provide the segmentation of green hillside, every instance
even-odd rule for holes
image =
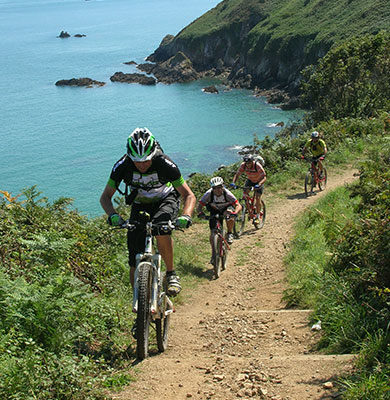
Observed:
[[[225,0],[186,27],[174,37],[165,40],[151,57],[151,61],[164,61],[181,51],[189,57],[198,71],[210,70],[221,65],[230,72],[229,78],[233,83],[238,81],[238,86],[259,87],[279,86],[294,91],[299,85],[299,73],[305,66],[315,63],[318,58],[324,56],[332,45],[352,37],[390,29],[390,8],[388,0],[304,0]]]

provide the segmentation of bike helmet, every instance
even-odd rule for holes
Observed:
[[[213,177],[210,181],[211,188],[217,187],[218,186],[222,186],[224,183],[223,178],[216,176],[218,177]]]
[[[243,161],[246,162],[254,161],[254,156],[251,154],[246,154],[245,156],[244,154]]]
[[[136,162],[142,162],[147,161],[152,159],[156,152],[157,148],[155,137],[153,135],[147,128],[136,128],[130,135],[127,141],[127,154],[130,158],[132,160]]]
[[[317,131],[313,131],[311,134],[311,138],[315,138],[313,139],[318,138],[319,138],[319,132]]]

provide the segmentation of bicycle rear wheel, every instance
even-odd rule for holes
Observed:
[[[165,294],[167,289],[166,280],[164,276],[164,294],[162,294],[162,300],[160,308],[161,318],[155,320],[156,330],[157,347],[160,352],[164,352],[167,348],[168,344],[168,337],[170,322],[170,317],[173,307],[172,303],[166,294]]]
[[[214,231],[213,238],[213,242],[215,254],[213,268],[214,266],[214,273],[215,279],[218,279],[220,275],[221,269],[221,263],[222,261],[220,252],[221,240],[222,240],[219,235],[215,232]]]
[[[148,356],[149,338],[150,316],[150,303],[152,280],[152,265],[148,262],[144,262],[139,265],[138,285],[138,300],[137,323],[136,333],[137,341],[137,347],[136,352],[138,360],[143,360]]]
[[[246,207],[245,202],[241,201],[242,209],[236,221],[235,222],[233,231],[236,238],[240,237],[243,234],[245,226],[246,212]]]
[[[318,184],[319,188],[321,191],[325,190],[327,183],[327,171],[325,167],[323,169],[323,173],[324,177],[321,179],[320,179]]]
[[[306,173],[305,180],[305,192],[307,198],[310,194],[312,194],[314,187],[314,180],[311,171],[309,171]]]

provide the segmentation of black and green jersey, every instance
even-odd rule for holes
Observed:
[[[178,167],[166,154],[161,154],[152,159],[151,167],[144,173],[140,173],[130,158],[126,155],[116,162],[111,172],[108,185],[117,189],[122,181],[127,185],[134,189],[138,189],[138,193],[135,199],[134,203],[152,203],[160,201],[163,199],[184,183],[184,180]]]

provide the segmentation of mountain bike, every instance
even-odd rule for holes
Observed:
[[[305,191],[306,197],[310,196],[310,195],[314,194],[314,189],[318,184],[320,191],[325,190],[327,183],[327,171],[325,167],[323,167],[323,172],[321,177],[320,172],[318,166],[318,160],[324,160],[324,157],[313,157],[310,159],[304,158],[311,163],[308,171],[305,177]]]
[[[214,271],[214,275],[215,279],[219,278],[221,271],[226,269],[228,250],[230,250],[230,247],[225,237],[225,230],[223,224],[223,215],[215,214],[216,215],[205,216],[201,218],[208,220],[215,220],[216,222],[215,228],[211,231],[212,237],[212,244],[214,251],[213,265]]]
[[[136,255],[136,266],[134,278],[133,300],[132,311],[137,314],[135,334],[137,345],[136,353],[139,360],[143,360],[148,356],[149,348],[149,329],[154,322],[158,350],[163,353],[166,349],[168,344],[168,336],[171,312],[174,312],[174,306],[167,294],[167,285],[165,277],[161,271],[161,256],[154,247],[154,237],[152,232],[153,228],[158,228],[167,232],[178,228],[170,220],[162,223],[151,223],[149,213],[143,213],[145,221],[134,221],[128,220],[118,228],[133,230],[137,227],[140,227],[146,231],[145,246],[144,252]]]
[[[266,207],[265,202],[261,199],[261,210],[259,214],[259,218],[257,218],[256,209],[256,205],[255,190],[260,186],[256,185],[253,187],[236,187],[239,189],[243,189],[243,194],[240,200],[241,206],[242,204],[242,209],[238,217],[234,226],[234,235],[239,238],[243,233],[245,228],[246,218],[248,218],[248,221],[252,221],[252,223],[256,229],[260,229],[264,226],[266,218]]]

